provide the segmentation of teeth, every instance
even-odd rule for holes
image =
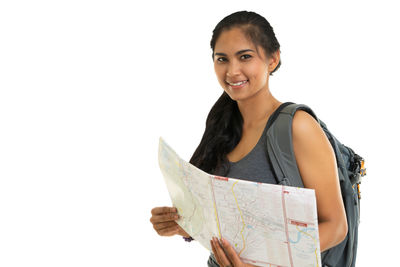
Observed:
[[[244,81],[243,81],[236,83],[231,83],[227,82],[231,85],[238,86],[248,81],[246,80]]]

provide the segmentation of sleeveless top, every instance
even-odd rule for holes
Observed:
[[[246,155],[240,160],[236,162],[229,162],[230,168],[228,174],[224,176],[228,177],[251,181],[255,182],[259,182],[273,184],[277,184],[275,175],[270,164],[266,154],[267,152],[267,144],[266,125],[261,136],[254,148]],[[219,266],[211,252],[207,263],[209,267],[219,267]],[[220,170],[216,170],[215,175],[221,175]]]

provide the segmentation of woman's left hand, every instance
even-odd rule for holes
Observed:
[[[210,241],[214,256],[220,266],[221,267],[247,267],[254,266],[256,265],[247,264],[243,263],[238,255],[231,245],[230,246],[229,242],[222,238],[221,239],[222,247],[221,245],[217,238],[213,237],[214,238]]]

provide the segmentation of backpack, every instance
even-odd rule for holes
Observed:
[[[358,227],[360,220],[360,185],[362,176],[366,176],[366,170],[364,167],[364,159],[358,155],[350,148],[340,143],[327,128],[324,122],[317,118],[314,112],[307,105],[288,102],[282,104],[270,117],[267,124],[267,157],[269,160],[276,177],[278,184],[305,188],[304,187],[296,162],[292,144],[292,120],[294,115],[297,110],[304,110],[314,117],[324,131],[332,146],[336,157],[338,169],[338,173],[342,197],[346,212],[348,227],[348,232],[346,238],[339,244],[321,253],[322,267],[355,267],[357,249]]]

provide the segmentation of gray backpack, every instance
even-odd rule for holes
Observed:
[[[303,104],[296,104],[291,102],[287,102],[282,104],[270,117],[267,124],[267,157],[277,178],[277,184],[299,187],[304,187],[296,162],[292,144],[292,120],[295,113],[299,109],[307,112],[315,118],[327,136],[334,150],[337,162],[340,186],[347,217],[348,229],[348,233],[345,239],[339,244],[321,253],[322,267],[354,267],[356,259],[359,220],[360,216],[360,192],[359,188],[362,176],[366,175],[366,170],[364,167],[364,159],[358,155],[350,148],[340,143],[331,133],[327,128],[324,122],[318,119],[314,112],[307,106]]]

